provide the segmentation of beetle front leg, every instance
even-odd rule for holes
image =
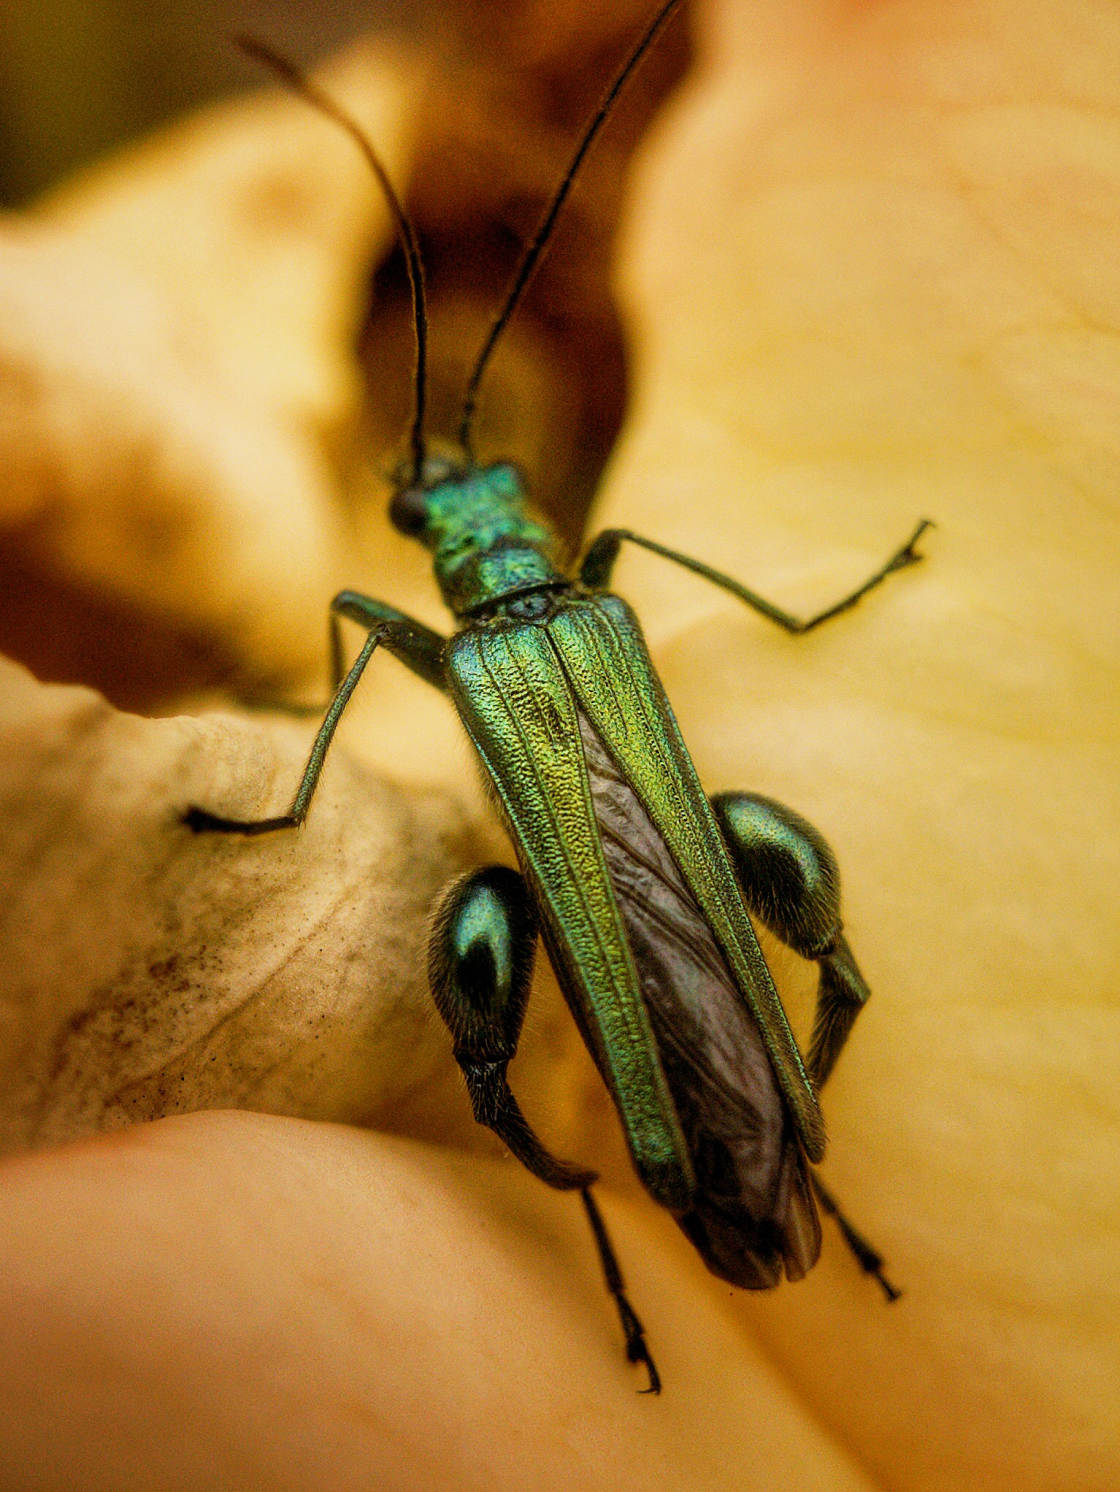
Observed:
[[[660,1392],[659,1375],[644,1339],[644,1330],[628,1299],[615,1253],[590,1188],[598,1175],[554,1156],[537,1137],[508,1085],[507,1068],[516,1051],[527,1004],[538,925],[534,906],[522,877],[508,867],[494,866],[469,874],[452,884],[437,909],[429,949],[429,981],[436,1005],[452,1035],[454,1057],[465,1077],[475,1119],[498,1135],[521,1163],[542,1181],[557,1189],[580,1191],[598,1251],[607,1287],[617,1307],[625,1336],[628,1360],[646,1365],[650,1382],[648,1391]]]
[[[330,611],[330,647],[334,694],[318,731],[292,803],[287,814],[255,820],[243,820],[224,817],[193,805],[183,815],[183,821],[194,833],[215,832],[254,836],[300,826],[307,816],[336,727],[374,651],[381,645],[427,682],[443,689],[442,663],[444,640],[439,634],[391,607],[351,591],[343,591],[332,600]],[[368,628],[367,638],[349,671],[344,668],[339,621],[342,615]]]
[[[870,992],[841,930],[839,870],[832,850],[819,831],[793,809],[758,794],[726,793],[712,797],[712,807],[733,860],[747,908],[789,948],[818,964],[820,975],[814,1024],[806,1066],[813,1089],[819,1089],[828,1077]],[[846,1217],[814,1172],[810,1178],[822,1210],[832,1216],[861,1267],[876,1278],[889,1301],[900,1294],[883,1273],[884,1259]]]

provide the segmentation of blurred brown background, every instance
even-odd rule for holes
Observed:
[[[36,5],[6,0],[0,6],[0,198],[6,206],[20,205],[68,172],[171,119],[191,107],[245,86],[248,68],[229,40],[238,30],[254,30],[305,63],[333,49],[360,30],[403,25],[425,7],[417,0],[376,0],[371,4],[303,4],[272,0],[233,5],[206,0],[151,4],[136,0],[43,0]]]
[[[372,35],[407,61],[420,58],[428,85],[414,96],[416,140],[410,175],[397,184],[419,233],[428,284],[430,323],[429,434],[452,437],[467,375],[517,263],[598,101],[653,13],[652,0],[620,0],[609,8],[579,0],[376,0],[321,5],[279,0],[142,4],[137,0],[46,0],[35,6],[0,0],[0,195],[17,212],[76,171],[217,98],[274,85],[233,43],[245,31],[310,69],[360,35]],[[684,5],[631,80],[570,195],[550,247],[486,375],[475,430],[477,455],[517,460],[530,476],[532,493],[570,549],[579,546],[602,471],[623,422],[628,396],[627,338],[610,283],[616,236],[626,189],[626,167],[643,132],[689,65],[691,5]],[[0,643],[46,679],[82,679],[132,707],[150,705],[149,689],[122,688],[102,670],[53,657],[51,638],[151,635],[124,624],[114,601],[103,629],[89,625],[90,612],[106,605],[83,589],[77,605],[83,626],[41,628],[42,615],[62,616],[58,575],[43,580],[41,561],[15,532],[0,543],[9,599]],[[366,416],[354,445],[373,471],[398,451],[410,415],[410,307],[402,256],[394,250],[369,268],[369,308],[353,351],[369,372]],[[223,683],[236,669],[187,638],[175,654],[204,660],[177,670],[182,682]],[[163,673],[145,653],[128,676],[151,682]],[[338,471],[340,501],[352,490],[351,473]],[[82,654],[105,655],[92,641]]]
[[[453,429],[463,379],[524,243],[531,234],[584,124],[654,8],[649,0],[620,0],[608,8],[577,0],[345,0],[324,6],[281,0],[144,5],[137,0],[46,0],[35,6],[4,0],[0,13],[0,201],[19,207],[78,167],[214,98],[268,83],[232,42],[237,32],[250,32],[305,66],[312,66],[361,33],[381,35],[390,45],[422,51],[437,81],[429,98],[419,101],[421,137],[412,179],[401,187],[420,234],[431,293],[433,429]],[[690,6],[685,6],[631,80],[565,208],[552,247],[490,373],[480,421],[483,451],[515,457],[540,476],[537,496],[570,540],[576,540],[626,406],[626,360],[623,334],[609,288],[610,263],[628,159],[647,124],[688,65]],[[376,267],[375,312],[364,338],[383,348],[399,332],[407,346],[407,298],[400,258]],[[375,439],[406,426],[409,394],[405,376],[395,406],[381,409]]]

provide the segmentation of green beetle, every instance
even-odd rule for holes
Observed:
[[[627,530],[608,530],[592,543],[574,577],[558,566],[552,534],[528,515],[521,475],[508,462],[479,466],[471,454],[470,429],[477,389],[491,352],[529,280],[579,166],[625,81],[679,3],[666,0],[629,57],[583,137],[477,360],[464,403],[457,460],[432,458],[423,438],[426,322],[416,237],[376,155],[356,125],[292,67],[256,42],[245,46],[352,134],[379,178],[398,224],[413,288],[417,358],[411,452],[390,504],[391,522],[432,550],[435,576],[458,629],[447,638],[385,604],[346,590],[331,605],[335,690],[288,814],[263,820],[234,820],[192,806],[183,817],[193,831],[258,834],[296,827],[305,819],[337,723],[372,654],[381,646],[450,698],[468,732],[512,841],[521,872],[490,866],[453,884],[437,910],[430,950],[430,982],[479,1121],[496,1132],[529,1169],[550,1185],[581,1192],[623,1325],[629,1359],[644,1363],[654,1392],[661,1383],[590,1190],[595,1174],[551,1155],[523,1115],[505,1077],[522,1029],[537,935],[543,939],[565,998],[617,1108],[636,1171],[650,1195],[673,1214],[711,1271],[740,1288],[765,1289],[807,1273],[822,1244],[816,1204],[835,1216],[856,1257],[894,1299],[879,1256],[843,1216],[811,1168],[824,1156],[825,1134],[817,1097],[869,992],[841,932],[837,862],[820,834],[790,809],[752,793],[705,796],[630,606],[606,589],[622,542],[634,542],[711,580],[790,632],[803,633],[848,608],[891,573],[914,562],[925,523],[855,592],[810,619],[798,619],[718,571]],[[817,1013],[807,1058],[801,1056],[750,921],[752,913],[795,951],[820,965]],[[366,627],[368,636],[352,666],[342,669],[341,618]]]

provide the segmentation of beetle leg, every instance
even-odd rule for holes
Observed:
[[[449,886],[437,908],[429,950],[429,981],[436,1006],[452,1034],[454,1057],[464,1075],[476,1120],[492,1130],[534,1175],[556,1189],[580,1191],[596,1243],[607,1287],[616,1303],[625,1336],[628,1360],[645,1364],[650,1378],[649,1391],[659,1392],[660,1380],[645,1342],[643,1328],[627,1297],[617,1259],[590,1188],[597,1174],[555,1157],[541,1142],[524,1115],[507,1082],[507,1068],[516,1051],[528,997],[538,925],[535,908],[520,874],[504,866],[494,866],[466,875]]]
[[[607,529],[592,542],[580,567],[580,581],[595,591],[606,587],[623,541],[629,541],[684,567],[728,591],[753,609],[793,634],[803,634],[850,608],[895,571],[917,562],[923,557],[914,547],[926,529],[932,526],[930,520],[921,520],[904,544],[890,556],[884,564],[853,591],[837,602],[808,618],[797,617],[746,587],[736,580],[693,558],[626,529]]]
[[[626,1342],[627,1359],[634,1364],[642,1363],[646,1367],[649,1380],[647,1388],[639,1392],[661,1394],[660,1376],[645,1339],[645,1329],[626,1295],[623,1277],[606,1226],[590,1188],[583,1188],[580,1193],[598,1250],[607,1288],[616,1304]]]
[[[432,629],[387,604],[345,589],[333,598],[330,608],[329,637],[332,685],[336,690],[345,674],[339,617],[345,617],[372,632],[380,626],[387,626],[383,645],[421,679],[442,691],[445,687],[443,661],[446,639]]]
[[[820,967],[820,977],[815,1018],[806,1067],[813,1089],[819,1089],[828,1077],[870,992],[841,930],[839,873],[834,853],[818,830],[793,810],[759,794],[725,793],[712,798],[712,807],[732,857],[747,906],[782,942]],[[814,1174],[810,1175],[821,1209],[833,1217],[860,1266],[875,1276],[890,1301],[900,1294],[883,1274],[883,1258],[852,1225]]]
[[[223,817],[192,805],[183,815],[183,822],[195,832],[217,832],[256,835],[299,826],[305,820],[338,722],[375,650],[381,645],[426,681],[443,688],[442,666],[444,638],[389,606],[346,590],[332,600],[330,646],[335,691],[316,736],[291,807],[286,814],[258,820],[240,820]],[[348,617],[369,628],[367,638],[350,670],[344,670],[339,621],[340,616]]]
[[[822,1210],[833,1218],[851,1252],[864,1271],[876,1278],[889,1304],[899,1299],[902,1293],[884,1274],[885,1259],[860,1231],[855,1228],[829,1191],[820,1180],[816,1171],[810,1170],[809,1177],[814,1193]]]
[[[452,1035],[454,1057],[464,1075],[476,1120],[495,1132],[522,1163],[548,1185],[566,1190],[584,1188],[596,1179],[595,1174],[553,1157],[529,1125],[508,1085],[506,1070],[516,1051],[527,1003],[538,924],[535,910],[520,874],[504,866],[494,866],[466,875],[450,885],[437,908],[429,950],[429,981],[435,1003]]]
[[[712,798],[712,806],[735,864],[739,882],[749,909],[785,944],[821,967],[817,1011],[806,1065],[812,1085],[818,1089],[828,1078],[855,1019],[870,993],[841,931],[839,874],[834,853],[819,832],[795,811],[763,796],[745,793],[725,793]]]

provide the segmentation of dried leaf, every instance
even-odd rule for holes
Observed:
[[[311,821],[297,836],[253,841],[197,838],[179,819],[191,802],[222,802],[233,811],[287,793],[306,754],[306,726],[222,715],[150,721],[116,711],[85,688],[41,686],[10,664],[3,664],[0,723],[5,745],[0,790],[6,892],[0,910],[0,944],[4,950],[0,1149],[21,1149],[198,1108],[238,1107],[360,1123],[383,1122],[419,1088],[448,1104],[448,1042],[431,1012],[424,947],[428,909],[449,874],[467,864],[471,848],[462,811],[446,794],[405,793],[376,780],[341,754],[327,775]]]

